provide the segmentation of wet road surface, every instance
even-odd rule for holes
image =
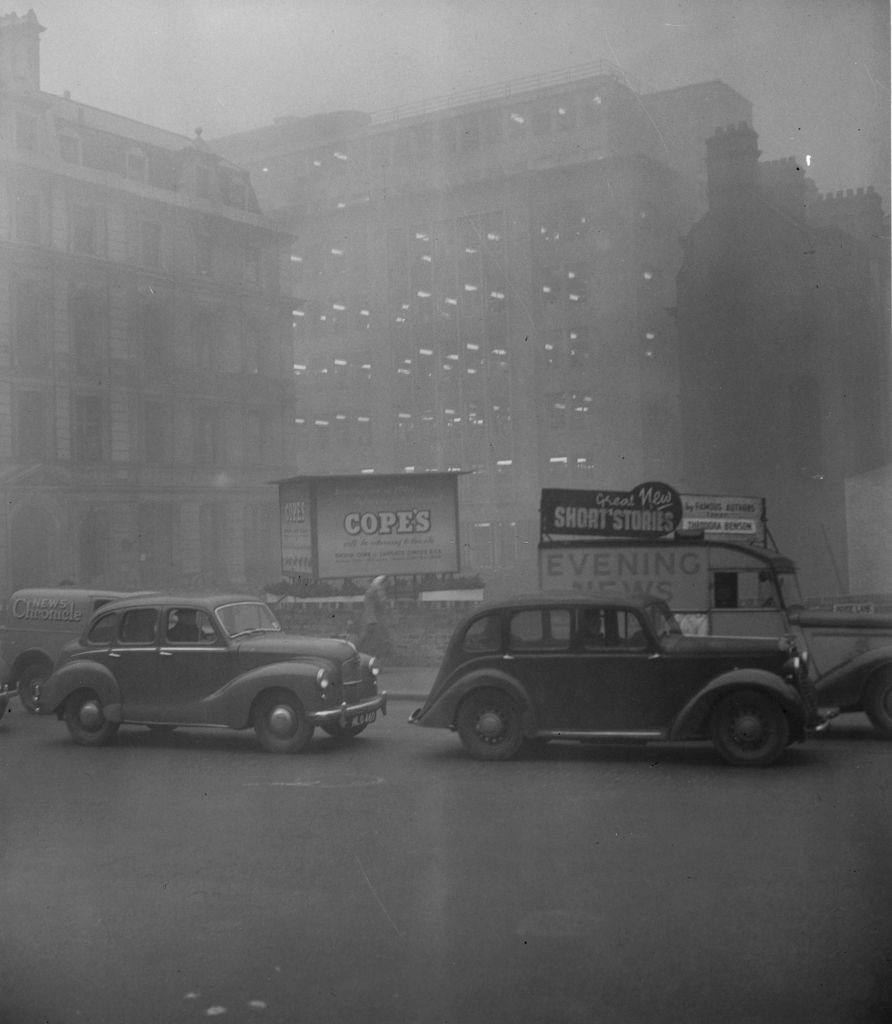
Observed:
[[[287,758],[261,753],[250,733],[123,729],[113,746],[96,750],[74,746],[60,722],[27,716],[14,701],[0,731],[2,838],[0,842],[1,1024],[224,1021],[455,1024],[514,1022],[653,1024],[665,1022],[887,1022],[892,1019],[892,745],[874,739],[864,719],[850,716],[767,771],[728,768],[707,745],[618,748],[556,744],[540,755],[499,765],[469,760],[454,734],[406,725],[414,703],[399,700],[353,744],[340,745],[319,733],[306,754]]]

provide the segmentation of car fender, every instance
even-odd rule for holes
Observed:
[[[512,676],[504,671],[494,667],[481,667],[459,676],[448,684],[439,697],[430,707],[425,708],[420,724],[434,726],[454,728],[457,712],[462,700],[472,691],[484,687],[491,687],[503,689],[519,704],[522,716],[522,727],[525,735],[530,734],[535,730],[535,724],[531,701],[522,685]]]
[[[315,705],[323,701],[316,680],[321,665],[311,662],[302,662],[293,660],[258,666],[230,680],[220,689],[206,699],[207,703],[215,705],[221,709],[225,725],[235,729],[248,728],[252,723],[252,708],[256,699],[263,691],[273,689],[283,690],[293,693],[308,710],[316,710]]]
[[[791,725],[795,734],[801,730],[805,715],[803,703],[795,687],[776,674],[762,669],[750,668],[746,669],[734,669],[719,675],[693,697],[688,702],[676,717],[670,729],[669,738],[673,740],[700,738],[705,735],[705,724],[713,707],[718,700],[731,691],[745,688],[758,690],[776,697],[784,709],[794,715]]]
[[[24,670],[35,663],[45,667],[51,672],[53,665],[53,659],[45,652],[39,648],[30,648],[16,654],[11,667],[11,678],[17,682]]]
[[[815,685],[817,691],[819,704],[823,706],[831,705],[848,710],[858,710],[863,703],[865,687],[869,679],[879,670],[892,668],[892,647],[883,647],[864,652],[851,660],[837,666],[817,679]]]
[[[77,690],[84,689],[93,690],[102,702],[105,716],[110,721],[117,722],[121,721],[121,705],[119,688],[110,670],[100,663],[87,660],[76,660],[67,663],[51,674],[41,687],[37,711],[41,715],[60,714],[68,697]]]

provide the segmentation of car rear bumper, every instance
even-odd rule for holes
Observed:
[[[385,716],[387,711],[387,692],[383,692],[369,699],[353,703],[343,702],[337,707],[313,712],[309,716],[310,720],[317,725],[336,723],[344,727],[356,717],[380,710]]]

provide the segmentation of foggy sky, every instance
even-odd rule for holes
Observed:
[[[720,78],[752,101],[763,159],[811,155],[809,174],[823,191],[874,185],[889,211],[889,29],[887,0],[76,0],[0,0],[0,13],[25,13],[31,6],[46,29],[41,38],[42,88],[152,125],[188,134],[201,125],[206,139],[270,123],[277,116],[345,109],[376,111],[608,58],[641,81],[646,90]]]

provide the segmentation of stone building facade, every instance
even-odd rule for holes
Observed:
[[[535,556],[541,487],[628,488],[649,478],[673,480],[681,469],[676,334],[672,313],[681,237],[706,206],[702,146],[718,125],[752,116],[749,102],[719,81],[653,94],[644,93],[606,62],[555,77],[514,83],[376,116],[353,111],[291,119],[212,142],[215,149],[250,170],[261,205],[294,233],[290,257],[299,463],[303,473],[469,471],[460,484],[462,568],[482,575],[491,590],[536,585]]]
[[[32,13],[0,17],[0,504],[0,577],[7,592],[19,586],[54,584],[65,578],[87,586],[154,587],[188,582],[253,584],[279,577],[276,490],[267,482],[290,471],[285,457],[292,417],[290,315],[279,286],[285,238],[261,213],[247,173],[210,151],[198,134],[190,139],[40,90],[39,39],[43,29]]]
[[[882,589],[892,594],[892,577],[882,582],[875,568],[888,563],[888,502],[871,501],[873,533],[866,532],[865,509],[851,508],[855,479],[871,480],[874,495],[892,460],[890,413],[889,237],[879,195],[870,189],[821,196],[793,159],[760,163],[757,134],[748,123],[719,129],[707,142],[709,209],[688,234],[678,284],[677,314],[682,388],[684,470],[682,484],[715,493],[757,494],[766,497],[771,532],[778,546],[797,561],[806,596],[835,595]],[[849,550],[858,550],[850,567]]]

